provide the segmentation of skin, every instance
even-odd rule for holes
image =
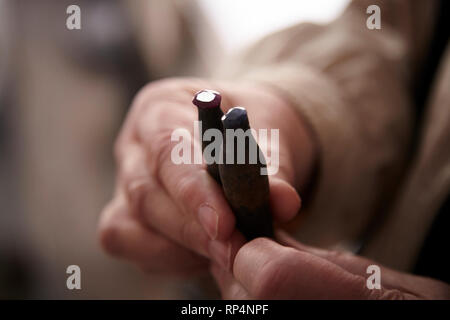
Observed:
[[[134,100],[115,145],[117,172],[115,191],[112,199],[102,212],[99,224],[100,245],[111,255],[128,260],[147,272],[175,275],[188,275],[210,271],[216,279],[224,298],[398,298],[429,297],[442,296],[438,281],[405,275],[385,268],[382,273],[383,294],[369,293],[361,289],[367,260],[356,257],[352,259],[317,249],[306,247],[285,235],[279,236],[278,243],[268,239],[259,238],[245,244],[244,238],[235,228],[235,219],[224,197],[222,189],[208,174],[204,164],[176,165],[170,160],[171,151],[176,142],[171,142],[171,134],[175,129],[186,128],[191,134],[193,143],[200,144],[193,137],[193,123],[197,118],[197,109],[190,103],[194,94],[205,87],[222,93],[222,108],[224,112],[236,105],[246,106],[253,129],[279,129],[279,169],[277,174],[269,177],[272,212],[276,221],[287,222],[296,216],[302,203],[296,190],[301,191],[308,184],[313,166],[317,159],[315,144],[307,125],[284,98],[270,88],[260,85],[245,83],[214,82],[191,78],[159,80],[144,87]],[[411,291],[410,286],[416,286],[418,291]],[[418,284],[410,279],[419,279]]]
[[[265,238],[259,238],[242,245],[235,256],[230,256],[232,267],[227,269],[216,263],[211,264],[211,272],[216,280],[224,299],[397,299],[450,299],[450,287],[444,283],[428,278],[403,273],[384,267],[377,263],[350,253],[325,250],[304,245],[300,243],[282,231],[277,231],[276,238],[278,242]],[[369,265],[376,265],[380,267],[381,289],[368,289],[366,283],[369,276],[366,272]]]

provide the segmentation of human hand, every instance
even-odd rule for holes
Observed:
[[[247,107],[252,128],[280,129],[279,150],[268,150],[279,152],[280,164],[278,174],[269,177],[271,206],[275,221],[288,221],[296,215],[300,207],[300,199],[294,187],[305,184],[314,159],[314,147],[305,126],[288,104],[274,93],[260,86],[228,83],[214,83],[198,79],[170,79],[152,83],[143,88],[133,103],[116,143],[115,152],[118,167],[116,185],[114,197],[102,212],[99,227],[100,241],[105,250],[111,254],[129,260],[149,272],[158,272],[184,274],[206,269],[208,260],[223,243],[242,243],[242,235],[235,230],[235,219],[225,199],[221,188],[207,173],[205,165],[191,164],[176,165],[171,160],[171,151],[175,143],[171,141],[171,134],[175,129],[184,128],[189,130],[194,144],[193,125],[197,118],[197,110],[191,103],[193,95],[201,89],[208,88],[220,91],[223,97],[222,108],[225,112],[233,106],[239,105]]]
[[[450,286],[437,280],[412,275],[395,271],[385,267],[379,266],[381,270],[381,289],[368,289],[366,282],[368,275],[366,271],[368,266],[378,264],[365,258],[350,253],[330,251],[307,246],[296,241],[284,232],[278,231],[277,236],[279,243],[265,238],[259,238],[243,245],[231,259],[232,268],[228,269],[220,267],[221,262],[212,264],[211,271],[219,286],[223,299],[450,299]]]

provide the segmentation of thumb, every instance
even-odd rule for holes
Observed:
[[[284,180],[277,177],[269,177],[270,189],[270,201],[271,209],[275,219],[281,222],[286,222],[294,218],[297,214],[301,207],[301,199],[296,191],[289,183]]]
[[[377,298],[383,295],[385,290],[381,290],[374,296],[366,287],[366,283],[363,277],[350,273],[329,261],[321,258],[310,253],[283,246],[271,240],[264,238],[258,238],[246,244],[239,250],[235,258],[233,272],[234,276],[249,294],[257,299],[354,299]]]

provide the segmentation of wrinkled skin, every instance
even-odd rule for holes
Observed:
[[[229,258],[234,261],[231,268],[227,269],[215,263],[211,267],[211,271],[219,286],[223,298],[228,299],[403,299],[450,299],[450,287],[444,283],[428,278],[416,276],[391,270],[365,258],[354,255],[350,253],[325,250],[304,245],[298,242],[282,231],[277,231],[277,242],[264,238],[258,238],[242,246],[234,257]],[[369,265],[377,265],[381,268],[380,277],[381,289],[369,289],[366,284],[367,278],[371,275],[366,273]]]
[[[275,221],[286,222],[295,217],[300,210],[301,202],[297,192],[306,186],[316,159],[316,148],[307,125],[280,94],[262,85],[241,83],[215,82],[192,79],[169,79],[152,83],[143,88],[135,99],[115,145],[117,172],[115,192],[112,199],[102,212],[99,225],[99,235],[102,246],[111,255],[128,260],[147,272],[175,275],[187,275],[209,271],[214,275],[224,298],[300,298],[425,298],[448,297],[448,286],[436,281],[400,273],[382,268],[382,289],[368,291],[365,286],[365,266],[373,263],[361,258],[347,254],[339,254],[304,246],[282,233],[278,233],[278,243],[261,237],[246,244],[243,237],[235,228],[235,219],[224,197],[222,188],[208,175],[205,164],[175,165],[171,160],[171,151],[176,142],[171,141],[172,131],[181,128],[188,129],[195,144],[193,122],[197,120],[197,110],[191,103],[194,93],[204,88],[218,90],[223,95],[222,108],[225,112],[234,105],[246,106],[253,129],[279,129],[279,149],[267,152],[279,152],[280,163],[278,173],[269,177],[271,210]]]

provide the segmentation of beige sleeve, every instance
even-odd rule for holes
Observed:
[[[434,1],[374,1],[354,1],[337,20],[325,26],[301,24],[271,35],[256,44],[230,65],[226,66],[228,77],[260,82],[273,87],[290,100],[311,126],[319,148],[318,172],[311,197],[298,232],[299,239],[315,245],[328,246],[352,242],[361,236],[372,217],[382,214],[399,181],[399,173],[405,166],[411,133],[413,110],[409,89],[414,65],[421,59],[423,43],[426,43],[427,33],[433,12],[425,3],[434,3]],[[381,7],[381,30],[369,30],[366,26],[366,7],[372,3]],[[423,14],[416,26],[420,31],[410,28],[418,14]],[[417,3],[425,7],[421,10],[417,9]],[[410,40],[414,32],[415,41]]]

